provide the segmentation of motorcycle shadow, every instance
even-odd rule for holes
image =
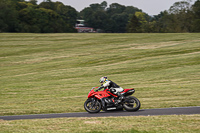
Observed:
[[[101,113],[117,113],[130,112],[122,109],[119,110],[109,110],[98,112]],[[131,111],[134,112],[143,112],[145,110],[139,110],[137,111]]]

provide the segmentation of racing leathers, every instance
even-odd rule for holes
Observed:
[[[102,87],[100,87],[96,90],[101,90],[102,88],[106,88],[110,89],[110,92],[118,96],[118,98],[120,101],[118,102],[121,102],[122,98],[123,99],[125,98],[121,95],[120,91],[121,93],[124,89],[121,87],[117,85],[117,84],[110,80],[106,80],[101,86]]]

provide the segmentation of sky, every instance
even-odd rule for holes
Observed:
[[[85,7],[89,7],[90,4],[99,3],[99,4],[105,1],[108,3],[108,6],[113,3],[117,3],[121,5],[129,6],[133,6],[138,8],[149,15],[158,15],[161,11],[168,10],[175,2],[184,1],[182,0],[50,0],[53,2],[59,1],[63,3],[65,5],[69,5],[74,8],[78,11],[80,11],[84,9]],[[38,4],[42,2],[44,0],[38,0]],[[196,0],[191,0],[193,5]]]

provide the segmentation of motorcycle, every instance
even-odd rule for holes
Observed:
[[[88,99],[85,101],[84,106],[85,110],[90,113],[97,113],[101,111],[101,110],[105,111],[114,110],[121,110],[125,109],[127,111],[135,111],[139,110],[139,109],[141,105],[140,101],[135,97],[134,96],[130,96],[135,92],[135,89],[134,88],[128,89],[124,89],[124,91],[120,93],[125,97],[120,103],[118,97],[118,96],[110,92],[108,88],[103,90],[104,91],[95,91],[96,88],[99,88],[97,87],[93,87],[88,94]]]

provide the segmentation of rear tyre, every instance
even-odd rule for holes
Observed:
[[[139,110],[140,106],[141,106],[140,102],[136,97],[132,96],[127,96],[125,99],[123,106],[126,111],[135,111]]]
[[[100,111],[102,107],[100,102],[98,101],[93,102],[91,99],[87,99],[84,104],[84,107],[87,112],[92,113],[96,113],[100,112]]]

